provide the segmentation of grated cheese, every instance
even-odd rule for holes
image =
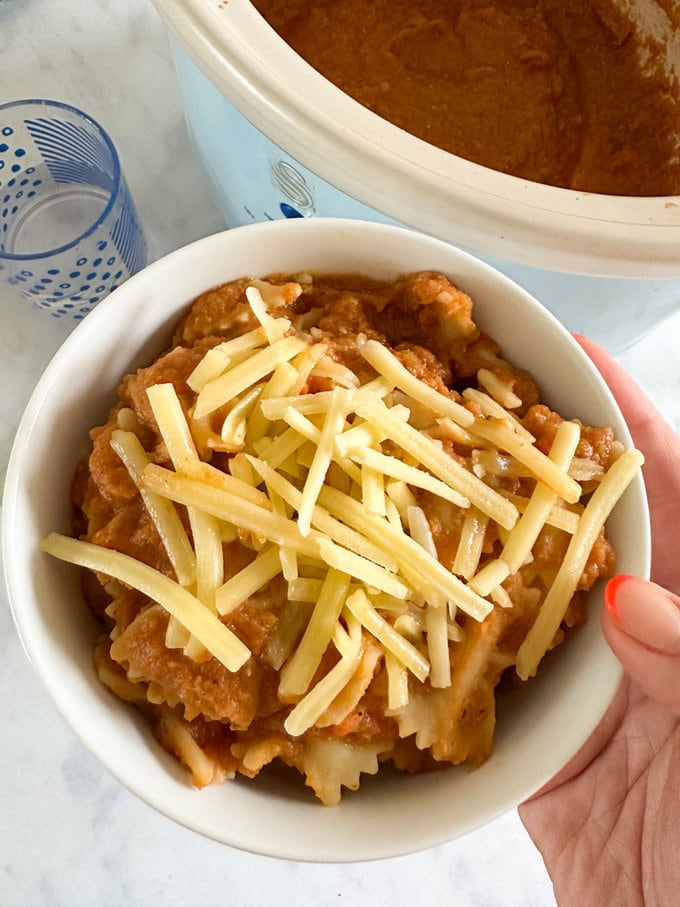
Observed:
[[[215,656],[229,671],[238,671],[250,657],[249,649],[222,621],[278,576],[286,584],[287,598],[265,650],[271,666],[280,671],[278,697],[292,706],[284,727],[292,737],[344,715],[379,659],[385,660],[388,706],[392,713],[409,707],[410,677],[442,690],[452,685],[451,652],[470,632],[459,612],[481,623],[495,609],[514,605],[503,583],[522,567],[530,571],[534,544],[545,524],[571,534],[568,554],[517,657],[517,672],[523,679],[534,673],[561,622],[596,537],[617,498],[642,463],[638,452],[623,452],[608,473],[574,457],[580,431],[576,422],[563,422],[546,457],[512,411],[523,402],[492,370],[480,369],[476,377],[482,390],[467,389],[460,400],[420,381],[383,344],[360,337],[356,350],[378,375],[364,381],[336,360],[317,330],[296,335],[288,318],[274,318],[268,310],[303,291],[297,283],[281,288],[256,280],[245,291],[258,328],[210,348],[186,380],[197,399],[188,412],[170,382],[147,388],[148,399],[173,469],[152,463],[135,433],[140,427],[133,411],[121,411],[111,443],[139,490],[175,570],[177,582],[126,555],[53,534],[42,545],[52,555],[95,570],[143,592],[168,611],[165,644],[196,660]],[[459,511],[460,537],[451,564],[442,564],[423,497]],[[252,560],[233,574],[227,569],[223,544],[236,539],[253,552]],[[529,497],[497,490],[498,476],[537,479]],[[230,454],[226,471],[201,461],[199,451],[207,446]],[[578,479],[595,482],[596,490],[584,509]],[[444,449],[451,442],[464,447],[469,469]],[[314,378],[334,385],[330,391],[306,392]],[[482,555],[501,540],[501,554],[483,564]],[[186,761],[201,760],[185,738]],[[332,667],[314,684],[328,652]],[[188,533],[176,505],[187,507]]]
[[[144,485],[142,475],[150,461],[136,435],[119,429],[113,432],[110,444],[125,466],[131,478],[139,490],[148,513],[157,530],[180,585],[190,586],[196,580],[196,557],[178,513],[172,502],[148,489]]]
[[[194,417],[199,419],[220,408],[251,387],[271,372],[276,365],[287,361],[306,348],[304,341],[291,335],[283,338],[255,353],[243,362],[226,371],[218,377],[206,384],[199,393],[195,404]]]
[[[588,502],[553,583],[549,590],[536,620],[519,649],[517,659],[517,672],[522,680],[534,675],[543,656],[550,646],[575,591],[593,545],[611,511],[623,492],[644,463],[644,457],[638,450],[631,449],[625,451],[612,465]]]
[[[50,533],[42,543],[42,550],[58,558],[112,577],[129,586],[138,590],[160,604],[167,612],[173,616],[219,661],[230,671],[238,671],[250,657],[250,652],[246,645],[220,621],[218,617],[187,590],[159,571],[125,554],[87,542],[63,536],[56,533]]]

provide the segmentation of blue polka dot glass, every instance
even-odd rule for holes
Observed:
[[[103,298],[147,263],[147,247],[137,214],[122,173],[116,149],[105,131],[91,118],[75,108],[57,102],[28,100],[0,105],[0,278],[19,296],[55,317],[83,318]]]

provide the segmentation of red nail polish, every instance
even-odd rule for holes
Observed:
[[[634,576],[618,575],[611,579],[606,587],[604,596],[606,609],[619,629],[645,647],[655,652],[676,655],[680,655],[680,598],[652,582],[647,582]]]
[[[638,578],[634,576],[623,574],[618,574],[609,580],[604,591],[604,598],[605,604],[615,622],[620,626],[621,622],[620,616],[617,608],[616,599],[618,592],[623,584],[630,581],[639,582]]]

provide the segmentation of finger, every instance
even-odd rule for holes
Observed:
[[[603,631],[610,646],[626,671],[650,697],[680,715],[680,598],[657,585],[635,577],[617,576],[608,583],[605,592],[605,607],[602,618]]]

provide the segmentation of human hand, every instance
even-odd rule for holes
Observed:
[[[680,558],[676,553],[680,510],[680,439],[622,368],[594,343],[578,336],[579,342],[599,369],[617,399],[635,441],[647,460],[643,471],[650,505],[652,536],[652,584],[633,577],[614,577],[607,585],[602,623],[605,636],[626,670],[626,677],[602,722],[581,751],[544,789],[520,807],[519,815],[545,861],[559,905],[637,907],[663,907],[680,902],[680,638]]]

